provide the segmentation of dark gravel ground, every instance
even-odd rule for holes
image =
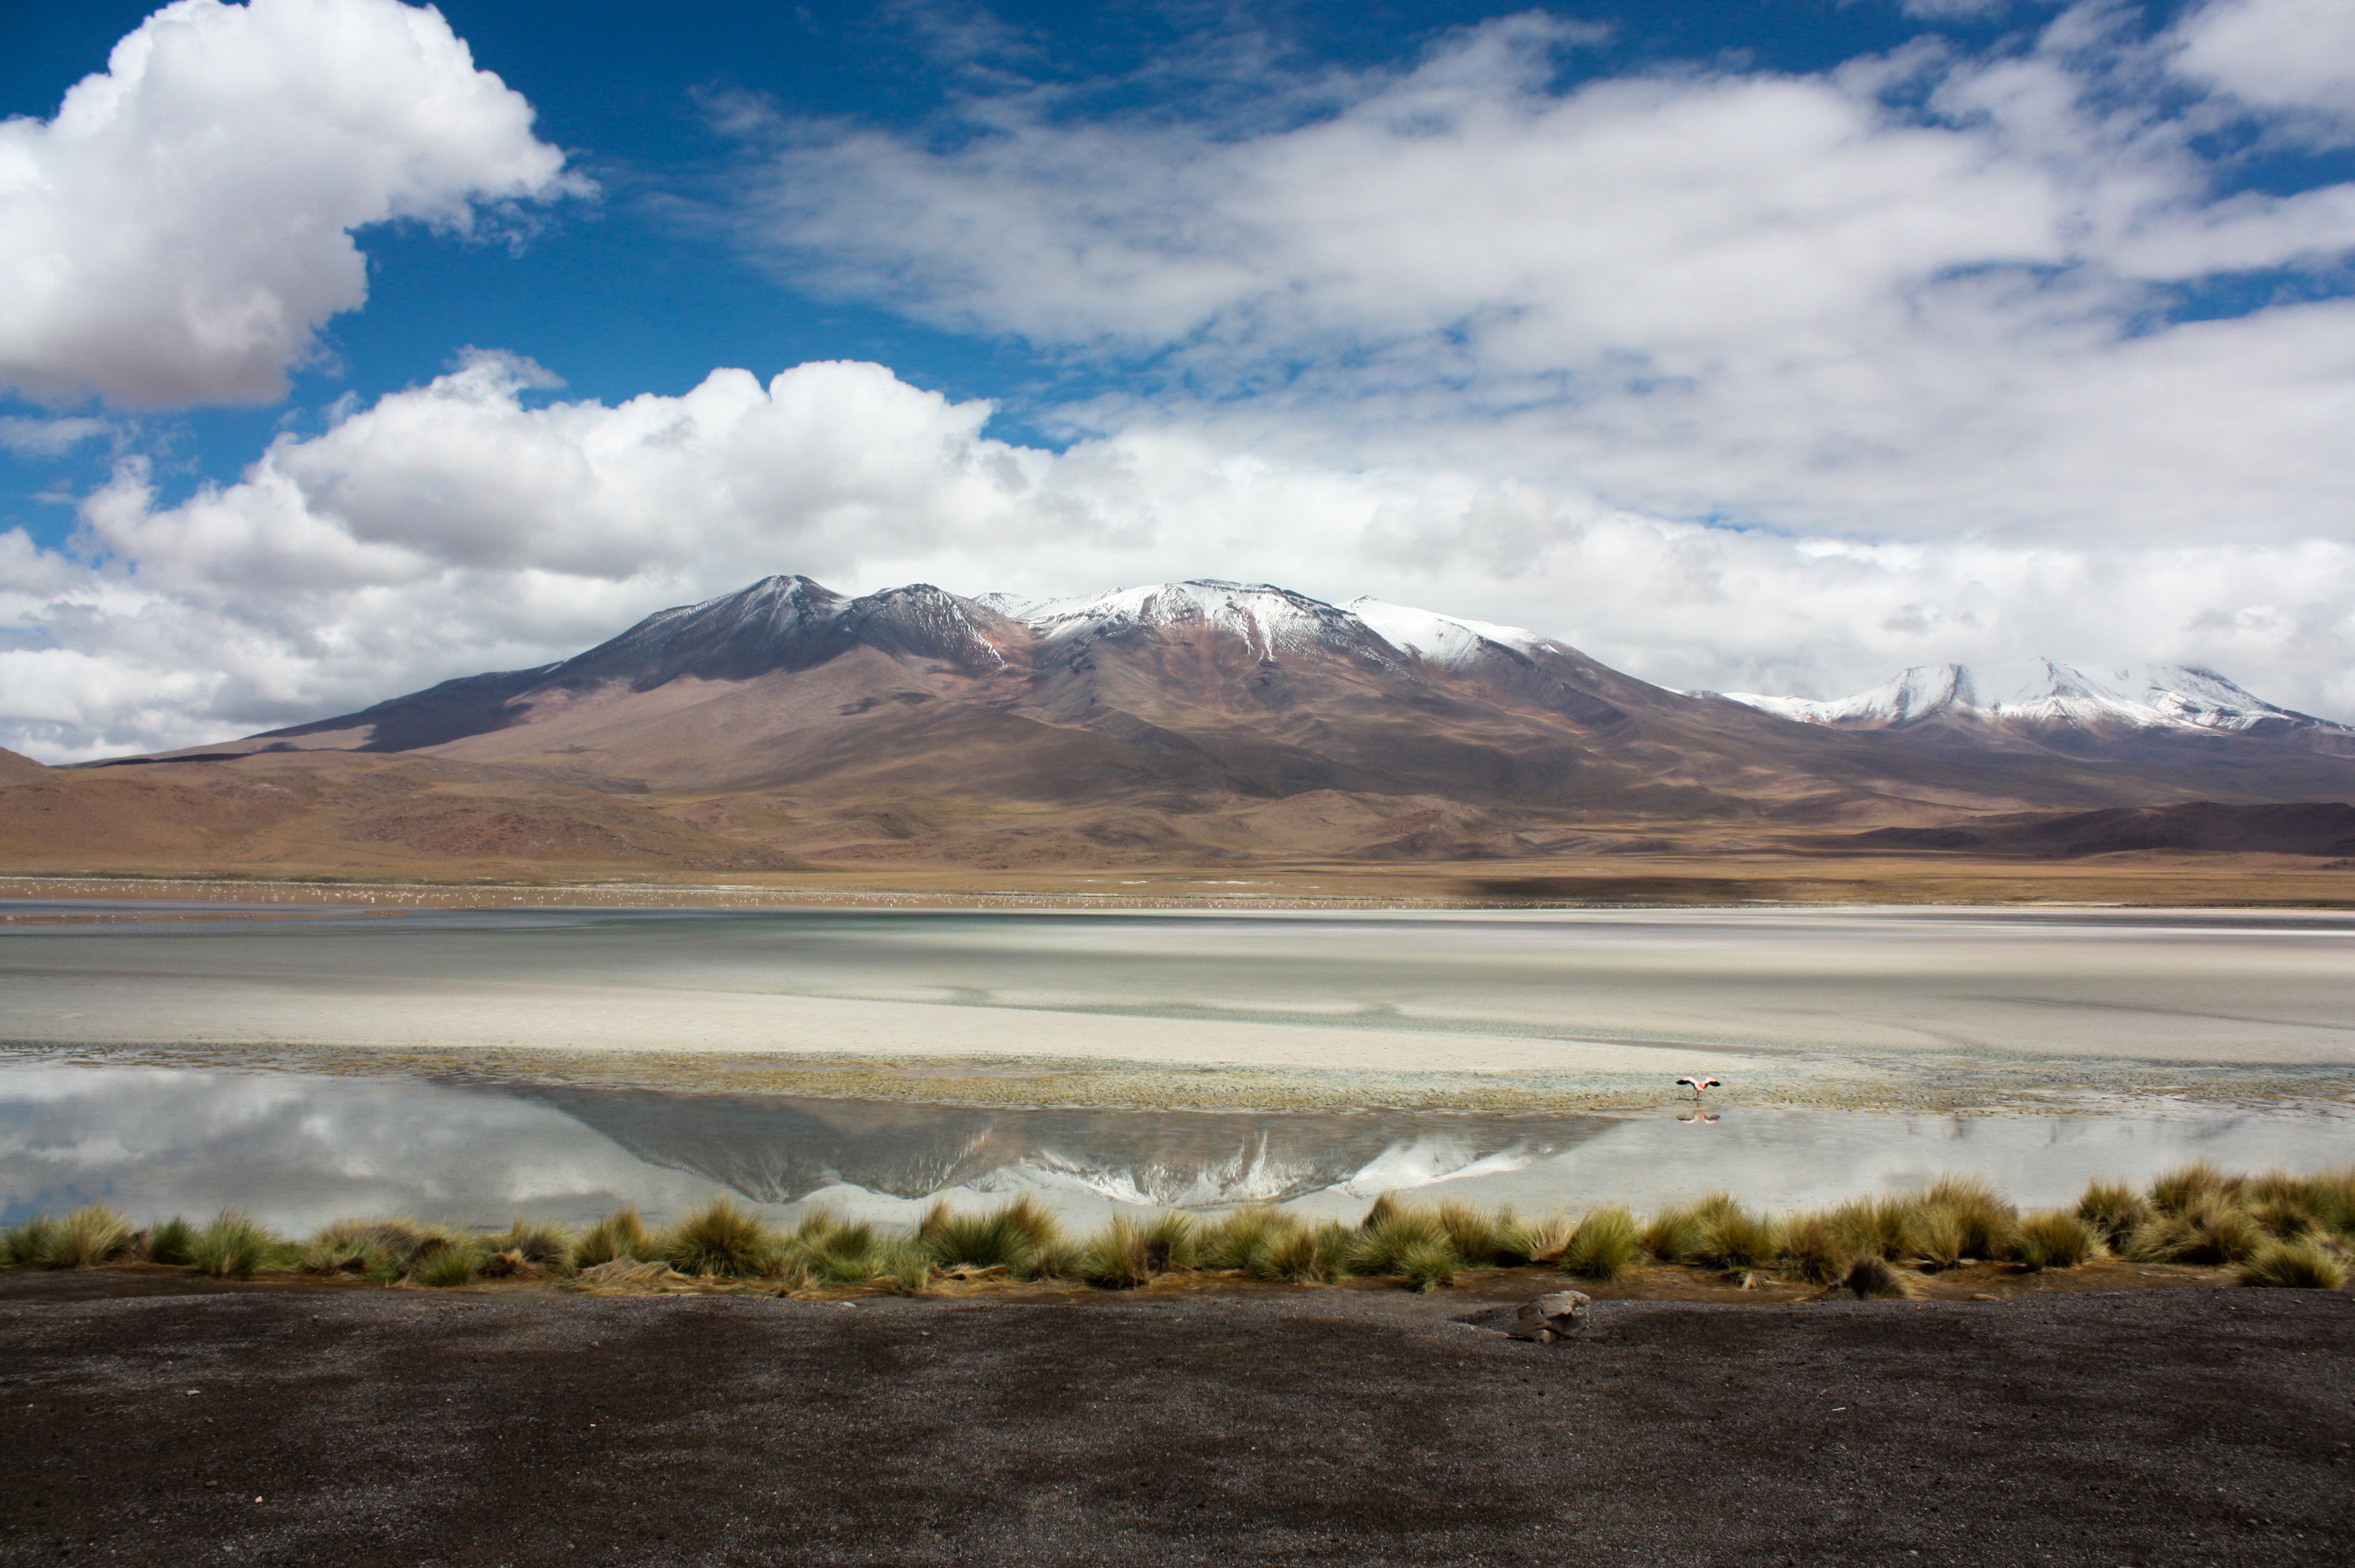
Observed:
[[[1504,1314],[1459,1298],[1343,1291],[1103,1297],[1082,1304],[458,1296],[389,1291],[164,1291],[83,1299],[0,1299],[0,1561],[282,1563],[2355,1563],[2355,1296],[2217,1289],[2057,1295],[1998,1303],[1599,1304],[1597,1337],[1540,1348],[1457,1319]]]

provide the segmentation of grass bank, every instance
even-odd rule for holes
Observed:
[[[496,1233],[389,1218],[337,1220],[304,1240],[275,1234],[236,1210],[199,1224],[176,1217],[143,1230],[103,1204],[0,1231],[0,1265],[59,1270],[144,1262],[225,1278],[307,1275],[442,1289],[496,1278],[586,1289],[690,1280],[784,1292],[875,1289],[911,1294],[990,1278],[1133,1289],[1169,1276],[1228,1276],[1307,1286],[1361,1277],[1436,1291],[1469,1271],[1537,1267],[1577,1280],[1609,1282],[1647,1264],[1749,1286],[1801,1285],[1870,1296],[1911,1296],[1927,1277],[1976,1264],[2041,1275],[2107,1260],[2228,1267],[2248,1286],[2341,1289],[2355,1254],[2355,1168],[2309,1175],[2233,1175],[2197,1163],[2169,1172],[2144,1189],[2096,1180],[2073,1207],[2026,1212],[1980,1179],[1946,1176],[1914,1192],[1856,1199],[1823,1209],[1769,1215],[1724,1193],[1644,1216],[1609,1206],[1535,1218],[1455,1203],[1421,1206],[1385,1194],[1354,1227],[1255,1205],[1204,1220],[1178,1212],[1117,1216],[1093,1233],[1072,1234],[1030,1198],[983,1211],[934,1205],[911,1232],[815,1213],[789,1229],[772,1225],[726,1198],[659,1228],[625,1209],[579,1231],[521,1218]]]

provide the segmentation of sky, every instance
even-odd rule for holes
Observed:
[[[1712,0],[1538,8],[1457,4],[624,5],[621,0],[178,0],[170,5],[0,4],[0,745],[59,762],[213,741],[344,711],[447,677],[564,657],[655,611],[792,571],[853,592],[926,580],[963,593],[1067,594],[1192,576],[1271,581],[1337,602],[1362,594],[1531,628],[1668,686],[1832,697],[1922,663],[2055,657],[2097,673],[2155,661],[2214,667],[2276,703],[2355,720],[2355,4],[2349,1]]]

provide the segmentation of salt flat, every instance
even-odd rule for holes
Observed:
[[[96,1046],[296,1046],[964,1061],[1019,1059],[1367,1073],[1560,1074],[1656,1085],[1693,1068],[1788,1093],[1937,1066],[1942,1072],[2051,1065],[2050,1088],[2132,1086],[2138,1062],[2239,1071],[2292,1070],[2326,1090],[2355,1064],[2355,919],[2344,915],[2133,911],[1762,909],[1352,914],[922,912],[890,911],[463,911],[274,923],[209,920],[0,928],[0,1039]]]

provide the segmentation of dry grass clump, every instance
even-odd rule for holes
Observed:
[[[1925,1228],[1934,1225],[1943,1238],[1953,1237],[1955,1260],[1997,1260],[2008,1254],[2019,1220],[2017,1209],[1980,1179],[1949,1174],[1937,1178],[1913,1200]]]
[[[465,1285],[479,1277],[489,1254],[488,1242],[481,1236],[438,1232],[429,1233],[411,1263],[408,1277],[418,1285],[444,1289]]]
[[[2010,1259],[2030,1272],[2076,1267],[2098,1254],[2104,1245],[2095,1227],[2077,1212],[2057,1210],[2030,1214],[2019,1221],[2009,1248]]]
[[[18,1226],[0,1233],[0,1259],[11,1264],[37,1264],[50,1253],[59,1221],[53,1216],[33,1215]]]
[[[2105,1244],[2118,1248],[2126,1237],[2150,1217],[2150,1206],[2140,1195],[2123,1183],[2097,1181],[2089,1184],[2077,1203],[2076,1213],[2096,1230]]]
[[[1676,1207],[1657,1212],[1644,1226],[1640,1237],[1645,1253],[1656,1262],[1672,1265],[1697,1264],[1703,1236],[1703,1223],[1698,1212],[1690,1207]]]
[[[55,1269],[91,1267],[129,1258],[135,1249],[132,1227],[119,1213],[105,1204],[93,1202],[61,1218],[37,1216],[0,1238],[6,1261]]]
[[[2235,1275],[2242,1285],[2254,1286],[2339,1290],[2346,1286],[2348,1267],[2327,1243],[2316,1236],[2292,1241],[2274,1241],[2264,1245],[2239,1266]]]
[[[147,1240],[145,1251],[148,1261],[160,1264],[185,1266],[191,1262],[190,1252],[197,1232],[185,1219],[176,1216],[153,1229]]]
[[[1139,1236],[1149,1266],[1156,1273],[1192,1269],[1199,1264],[1201,1245],[1199,1227],[1191,1217],[1173,1211],[1158,1214],[1141,1227]]]
[[[1720,1193],[1704,1198],[1693,1210],[1701,1228],[1694,1259],[1704,1266],[1732,1272],[1758,1271],[1773,1266],[1780,1249],[1779,1226],[1772,1220],[1744,1209],[1730,1195]]]
[[[594,1266],[624,1257],[651,1262],[655,1253],[655,1242],[634,1206],[600,1219],[582,1232],[572,1246],[570,1261],[575,1270]]]
[[[2136,1262],[2175,1263],[2212,1266],[2237,1263],[2251,1256],[2270,1238],[2251,1215],[2220,1196],[2212,1196],[2192,1208],[2170,1210],[2163,1206],[2129,1233],[2121,1251]]]
[[[2202,1159],[2179,1168],[2158,1177],[2149,1187],[2149,1201],[2161,1216],[2180,1216],[2215,1209],[2235,1193],[2241,1183]]]
[[[661,1259],[684,1274],[749,1278],[767,1270],[776,1252],[776,1240],[759,1218],[739,1207],[732,1200],[722,1195],[703,1209],[683,1217],[659,1238],[655,1247]]]
[[[356,1274],[384,1282],[408,1274],[419,1257],[448,1239],[448,1232],[401,1218],[340,1219],[321,1229],[304,1244],[299,1264],[304,1272],[317,1274]]]
[[[569,1272],[575,1242],[569,1229],[558,1223],[528,1221],[517,1213],[507,1232],[491,1238],[487,1245],[494,1257],[514,1257],[534,1268],[551,1273]]]
[[[1059,1272],[1070,1250],[1058,1222],[1039,1202],[1026,1195],[999,1209],[977,1214],[953,1211],[943,1200],[933,1203],[919,1223],[916,1237],[933,1264],[943,1270],[1002,1268],[1018,1281]]]
[[[765,1273],[794,1288],[815,1284],[833,1285],[871,1285],[904,1294],[920,1293],[929,1283],[935,1260],[919,1237],[885,1233],[868,1221],[841,1221],[823,1211],[809,1216],[765,1256]]]
[[[1150,1284],[1158,1273],[1141,1230],[1127,1215],[1115,1215],[1104,1230],[1089,1238],[1079,1250],[1075,1264],[1079,1276],[1093,1286],[1116,1289],[1135,1288]]]
[[[1614,1206],[1592,1211],[1582,1217],[1570,1234],[1560,1256],[1560,1266],[1565,1274],[1590,1280],[1607,1281],[1617,1278],[1638,1262],[1644,1249],[1635,1219],[1626,1208]]]
[[[1886,1259],[1873,1253],[1856,1258],[1839,1282],[1841,1286],[1852,1292],[1860,1299],[1913,1299],[1920,1292],[1914,1275],[1895,1266]]]
[[[1786,1220],[1781,1229],[1781,1249],[1775,1261],[1778,1271],[1809,1284],[1830,1286],[1844,1278],[1857,1257],[1853,1248],[1823,1214],[1805,1214]]]
[[[192,1238],[188,1249],[189,1264],[202,1274],[219,1278],[249,1279],[264,1267],[299,1256],[288,1243],[258,1224],[243,1210],[225,1209]]]
[[[1851,1200],[1834,1208],[1822,1217],[1835,1237],[1855,1256],[1870,1256],[1892,1261],[1918,1255],[1923,1248],[1919,1233],[1921,1212],[1915,1200],[1893,1197]]]
[[[1239,1271],[1259,1280],[1320,1285],[1353,1269],[1358,1237],[1345,1227],[1328,1221],[1313,1226],[1300,1218],[1263,1203],[1240,1208],[1200,1228],[1199,1234],[1199,1262],[1203,1268]],[[1436,1231],[1436,1220],[1425,1214],[1421,1222]],[[1389,1271],[1374,1268],[1356,1272],[1380,1273]]]

